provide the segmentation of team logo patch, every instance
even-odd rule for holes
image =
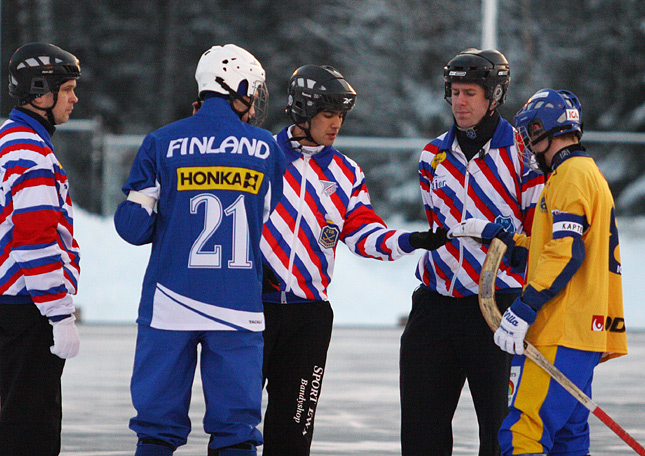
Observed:
[[[539,204],[539,208],[540,212],[546,213],[547,211],[547,207],[546,202],[544,197],[542,196],[540,199]]]
[[[322,193],[326,196],[330,196],[334,193],[335,193],[338,187],[338,185],[336,182],[328,181],[321,180],[320,182],[322,186]]]
[[[326,248],[331,248],[335,247],[337,243],[339,238],[340,231],[337,226],[331,225],[326,225],[322,230],[318,241],[320,245]]]
[[[446,153],[444,152],[440,152],[434,157],[431,163],[431,167],[434,171],[435,170],[437,169],[438,165],[446,159]]]
[[[212,167],[182,167],[177,169],[177,191],[198,190],[227,190],[240,191],[254,194],[258,194],[263,180],[264,174],[257,171],[245,168],[221,166],[216,166]]]
[[[568,121],[578,121],[580,120],[579,111],[576,109],[567,109],[566,112],[566,117]]]
[[[512,221],[511,217],[505,216],[497,216],[495,219],[494,223],[501,225],[505,231],[512,234],[515,233],[515,228]]]
[[[626,331],[626,327],[625,325],[624,318],[620,317],[605,316],[601,315],[592,315],[592,321],[591,330],[595,332],[607,331],[617,333],[622,333]]]

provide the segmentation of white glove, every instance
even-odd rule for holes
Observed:
[[[446,236],[450,239],[457,237],[468,237],[482,240],[483,238],[482,233],[490,221],[481,219],[471,218],[461,222],[449,230]]]
[[[505,312],[502,317],[499,328],[497,330],[494,334],[494,342],[503,350],[511,354],[523,355],[524,351],[524,339],[530,324],[518,316],[509,308]]]
[[[75,357],[79,353],[80,338],[74,322],[76,317],[72,314],[71,316],[59,321],[49,321],[53,328],[53,333],[54,345],[50,347],[51,353],[63,359],[67,359]]]

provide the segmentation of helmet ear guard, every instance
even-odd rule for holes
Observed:
[[[30,93],[33,94],[43,95],[51,91],[47,82],[45,78],[39,77],[34,77],[31,82]]]
[[[495,88],[493,93],[492,98],[494,101],[499,102],[502,98],[504,94],[504,91],[501,84],[498,84]]]

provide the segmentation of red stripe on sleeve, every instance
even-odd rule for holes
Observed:
[[[48,244],[58,242],[58,234],[56,229],[60,218],[60,213],[50,210],[40,210],[36,211],[28,212],[13,215],[13,224],[14,222],[12,247],[31,245]]]

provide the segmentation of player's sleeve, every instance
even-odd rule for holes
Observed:
[[[13,223],[11,249],[10,254],[20,268],[25,281],[25,286],[33,301],[43,316],[69,315],[75,312],[71,296],[66,284],[63,255],[68,255],[61,250],[58,226],[63,216],[60,205],[55,174],[57,171],[44,156],[34,154],[35,160],[14,182],[12,186]]]
[[[419,161],[418,173],[422,199],[426,216],[430,227],[432,227],[435,220],[435,216],[431,199],[431,194],[430,190],[435,171],[431,165],[434,155],[430,153],[427,149],[430,145],[422,151]]]
[[[361,170],[357,168],[356,173],[357,178],[353,187],[349,202],[344,224],[341,234],[341,239],[354,254],[364,257],[388,261],[396,260],[413,251],[409,243],[410,231],[389,229],[384,222],[374,211],[371,205],[368,191],[365,182],[364,176]]]
[[[528,260],[528,249],[535,211],[544,187],[545,180],[545,176],[533,169],[525,162],[524,153],[524,145],[520,138],[518,133],[514,131],[517,156],[517,160],[519,164],[518,179],[519,185],[519,199],[523,230],[527,234],[517,233],[508,236],[503,239],[507,246],[507,251],[505,256],[513,269],[524,270]]]
[[[520,182],[520,207],[523,219],[522,222],[525,232],[530,236],[535,210],[545,183],[545,176],[532,168],[520,158],[521,169]],[[524,144],[520,141],[516,143],[521,158],[524,148]]]
[[[584,202],[585,198],[575,185],[566,184],[566,195],[554,193],[553,204],[553,239],[546,244],[539,258],[535,268],[535,274],[527,284],[523,293],[522,300],[535,311],[539,310],[543,305],[563,290],[583,263],[586,254],[582,236],[589,226]]]
[[[284,152],[273,139],[272,143],[271,156],[272,164],[269,168],[270,172],[269,179],[269,188],[266,195],[264,207],[265,207],[263,220],[265,223],[268,219],[270,214],[275,208],[279,202],[283,194],[283,178],[287,165],[287,161]]]
[[[518,269],[524,271],[526,267],[528,259],[528,252],[530,240],[530,237],[526,235],[517,233],[511,234],[506,232],[502,232],[503,236],[499,238],[507,245],[507,249],[505,256],[513,269]]]
[[[122,189],[127,198],[118,207],[114,217],[115,228],[119,235],[128,242],[135,245],[142,245],[152,242],[156,218],[155,205],[160,195],[160,185],[157,179],[154,139],[149,135],[145,138],[133,163],[128,180]]]

